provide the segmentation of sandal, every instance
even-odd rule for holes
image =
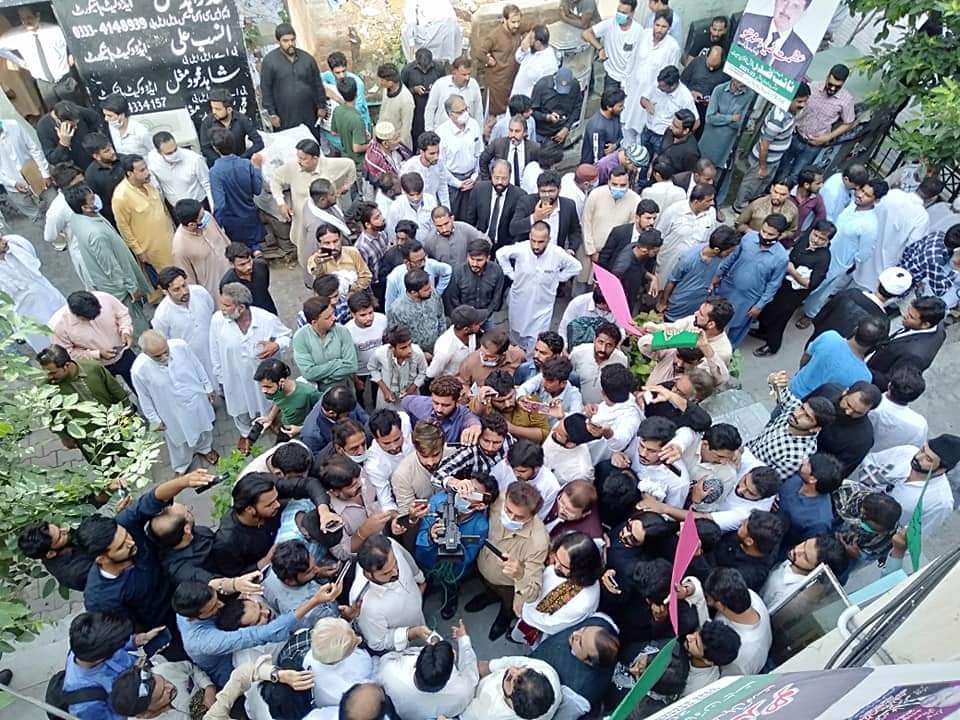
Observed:
[[[211,451],[201,456],[205,461],[211,465],[216,465],[220,458],[219,453],[215,450],[211,450]]]

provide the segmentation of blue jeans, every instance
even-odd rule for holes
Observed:
[[[777,179],[787,179],[792,183],[801,170],[812,165],[819,155],[822,147],[812,145],[803,140],[799,134],[794,134],[791,144],[781,157],[778,171],[776,175]]]
[[[649,164],[640,170],[639,177],[645,181],[649,174],[649,168],[661,151],[664,139],[664,134],[653,133],[650,129],[645,127],[640,136],[640,143],[647,149],[649,156]]]
[[[828,277],[816,289],[809,293],[802,305],[804,315],[809,318],[814,318],[832,296],[853,284],[853,274],[845,272],[832,278]]]

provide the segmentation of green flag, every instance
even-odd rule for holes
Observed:
[[[648,664],[645,670],[633,687],[612,713],[609,720],[626,720],[632,711],[660,679],[669,666],[673,651],[677,643],[677,639],[673,638],[666,644]]]
[[[925,493],[929,484],[932,471],[929,471],[927,476],[919,498],[909,521],[906,533],[906,538],[907,548],[911,557],[914,573],[919,570],[922,547],[922,525],[923,503]]]

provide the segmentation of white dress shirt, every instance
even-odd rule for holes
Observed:
[[[598,309],[594,301],[592,291],[571,298],[561,318],[556,332],[567,342],[567,328],[574,319],[581,317],[592,317],[601,318],[608,322],[615,322],[613,315],[609,310],[605,311]]]
[[[128,118],[126,127],[123,131],[108,123],[108,127],[111,141],[117,154],[135,154],[141,156],[145,161],[154,149],[151,133],[143,124],[136,120]]]
[[[395,225],[401,220],[411,220],[418,226],[417,238],[427,237],[436,230],[431,218],[432,211],[438,204],[437,198],[432,194],[424,192],[422,196],[422,203],[420,209],[413,209],[406,195],[402,193],[393,200],[388,211],[385,216],[387,226],[386,231],[391,244],[395,243],[396,239]],[[402,172],[409,172],[405,168]]]
[[[601,364],[597,363],[594,354],[593,343],[585,343],[570,349],[569,356],[573,367],[580,379],[580,390],[584,404],[598,404],[603,402],[602,391],[600,385],[600,375],[602,368],[610,364],[618,364],[628,367],[626,355],[617,348],[608,359]]]
[[[587,194],[575,183],[575,175],[572,171],[563,175],[561,179],[560,192],[560,197],[566,198],[572,200],[576,207],[578,219],[582,221],[582,216]]]
[[[33,137],[20,126],[17,121],[5,120],[0,133],[0,182],[10,193],[15,192],[16,183],[27,183],[22,174],[22,169],[31,159],[35,161],[43,177],[47,179],[50,175],[48,163],[39,145]]]
[[[178,148],[175,154],[176,162],[172,162],[156,150],[152,150],[147,157],[147,163],[155,185],[159,188],[165,199],[174,207],[180,199],[192,199],[202,202],[206,199],[212,212],[214,208],[209,178],[209,172],[205,159],[199,154],[187,148]]]
[[[667,93],[657,87],[653,89],[648,97],[649,101],[655,105],[655,112],[648,117],[646,126],[654,133],[661,135],[667,132],[677,111],[681,109],[687,109],[697,115],[696,104],[691,92],[684,84],[680,83],[674,91]]]
[[[559,64],[556,53],[552,47],[548,47],[542,50],[535,52],[518,48],[515,54],[515,59],[520,64],[511,90],[510,95],[524,95],[528,97],[532,96],[533,89],[537,82],[544,77],[555,74],[559,68]]]
[[[448,120],[439,126],[436,131],[441,140],[440,147],[440,164],[445,172],[447,186],[460,188],[464,181],[455,176],[470,173],[471,179],[476,180],[479,173],[479,158],[483,150],[482,134],[478,122],[469,117],[466,124],[463,128],[458,127],[452,120]]]
[[[93,282],[86,268],[75,237],[72,232],[70,226],[71,221],[75,214],[67,204],[62,192],[58,191],[48,208],[45,217],[44,240],[61,249],[64,241],[73,266],[84,289],[93,290]]]
[[[445,686],[436,692],[420,691],[414,684],[415,665],[422,648],[411,648],[398,652],[390,652],[381,658],[377,678],[392,702],[399,716],[405,720],[431,720],[442,715],[451,718],[460,715],[472,701],[480,680],[477,659],[469,637],[464,635],[457,640],[457,662]]]
[[[906,444],[920,447],[926,442],[928,435],[928,423],[924,417],[905,405],[901,405],[890,400],[888,392],[884,394],[879,405],[867,415],[873,427],[874,435],[874,443],[871,449],[872,453],[879,452],[894,447]]]
[[[808,575],[797,572],[790,560],[785,560],[772,569],[761,589],[761,597],[767,608],[771,608],[792,593],[794,589],[806,579]]]
[[[613,435],[609,439],[601,438],[590,443],[591,454],[595,463],[608,458],[614,452],[635,453],[637,431],[643,419],[643,413],[631,394],[626,401],[618,403],[609,403],[605,400],[601,400],[597,405],[597,410],[591,419],[592,424],[613,429]]]
[[[510,183],[516,185],[520,185],[523,179],[524,171],[526,167],[525,146],[525,142],[522,141],[518,144],[509,143],[506,161],[507,161],[510,167]],[[514,171],[515,166],[520,169],[520,178],[516,177]],[[514,155],[516,155],[516,165],[514,162]]]
[[[447,172],[440,161],[429,167],[423,166],[420,154],[413,156],[406,161],[401,168],[401,175],[412,172],[420,175],[424,183],[423,195],[433,195],[439,204],[448,207],[450,203],[447,179]],[[405,196],[400,195],[393,204]],[[427,235],[435,228],[431,228]]]
[[[313,672],[314,684],[313,694],[316,707],[337,706],[343,694],[355,684],[373,680],[376,672],[377,663],[366,650],[357,647],[351,654],[334,664],[324,664],[315,659],[309,650],[303,658],[303,669]]]
[[[562,486],[552,471],[547,467],[543,465],[532,479],[528,481],[530,485],[537,489],[543,501],[538,514],[541,520],[545,519],[552,508]],[[497,480],[501,495],[506,491],[507,487],[517,479],[506,457],[492,468],[491,475]]]
[[[456,375],[459,371],[461,365],[468,355],[476,349],[476,336],[471,334],[466,345],[455,334],[452,324],[438,338],[435,344],[433,357],[427,369],[426,374],[430,379],[446,375]]]
[[[399,543],[391,539],[390,543],[397,562],[399,576],[396,581],[383,585],[372,583],[358,570],[349,594],[350,604],[354,603],[361,593],[363,600],[357,621],[357,625],[368,647],[375,651],[404,650],[408,645],[407,633],[409,628],[425,624],[422,604],[423,600],[418,584],[425,582],[425,577],[410,554]]]
[[[691,208],[689,201],[683,201],[674,204],[660,214],[655,227],[662,233],[663,243],[657,257],[657,275],[664,286],[677,261],[691,249],[702,242],[706,241],[710,233],[717,225],[716,213],[713,207],[696,214]]]
[[[595,477],[595,465],[592,461],[588,445],[579,445],[572,448],[567,448],[557,443],[551,433],[543,443],[544,467],[550,469],[562,487],[575,480],[586,480],[592,483]]]
[[[505,276],[512,281],[509,296],[509,311],[510,329],[522,338],[534,338],[550,328],[559,284],[577,275],[582,269],[581,263],[554,242],[546,246],[541,256],[534,254],[528,241],[502,247],[496,253],[496,258]]]
[[[190,708],[193,696],[197,690],[202,690],[208,687],[215,687],[209,676],[197,666],[187,660],[174,662],[160,661],[153,660],[152,673],[160,676],[176,688],[176,693],[171,701],[171,705],[165,712],[152,716],[158,720],[179,720],[190,716]]]
[[[363,472],[367,480],[375,491],[378,503],[383,511],[394,510],[398,509],[393,493],[390,478],[397,467],[404,458],[413,452],[410,418],[404,411],[397,411],[400,418],[403,441],[401,451],[395,455],[384,451],[375,438],[367,452],[366,459],[363,465]]]
[[[517,720],[517,716],[511,705],[507,703],[503,693],[503,681],[508,669],[515,667],[529,668],[546,677],[553,691],[554,701],[544,714],[531,720],[549,720],[553,718],[561,704],[563,697],[560,680],[556,671],[547,662],[522,656],[493,658],[489,662],[490,673],[480,681],[475,698],[461,715],[461,720]]]
[[[52,83],[61,79],[70,72],[69,55],[64,34],[58,25],[49,23],[41,23],[36,31],[32,31],[23,26],[17,26],[0,36],[0,48],[14,51],[23,59],[20,63],[34,78]],[[38,36],[43,50],[46,63],[52,77],[43,71],[43,64],[40,60],[37,40]]]
[[[425,131],[435,130],[448,119],[445,109],[445,102],[451,95],[460,95],[464,100],[471,118],[479,123],[484,117],[483,105],[481,91],[477,80],[471,77],[467,84],[464,88],[457,87],[454,83],[451,74],[440,78],[434,83],[430,90],[424,115]],[[412,138],[416,142],[417,138]]]

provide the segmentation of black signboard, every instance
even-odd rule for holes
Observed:
[[[95,103],[114,93],[120,93],[128,100],[132,114],[146,113],[185,108],[197,126],[207,110],[207,93],[212,88],[226,88],[232,93],[237,111],[255,116],[256,104],[239,17],[233,0],[55,0],[53,6],[79,70]]]

